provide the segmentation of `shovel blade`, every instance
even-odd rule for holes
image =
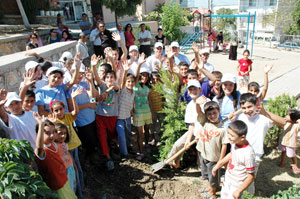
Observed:
[[[153,165],[152,166],[152,172],[154,173],[158,171],[164,167],[166,165],[164,161],[162,161]]]

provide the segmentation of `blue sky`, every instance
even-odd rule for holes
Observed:
[[[225,5],[236,5],[238,4],[238,0],[212,0],[214,6]],[[207,7],[208,5],[208,0],[194,0],[195,7]]]

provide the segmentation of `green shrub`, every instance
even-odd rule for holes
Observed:
[[[39,174],[32,170],[30,164],[34,157],[34,153],[32,148],[28,141],[21,141],[4,139],[0,139],[0,198],[7,199],[40,199],[47,198],[51,199],[57,198],[56,193],[52,192],[50,189],[42,179],[42,178]]]
[[[160,72],[160,78],[163,83],[158,83],[152,86],[154,89],[163,96],[165,100],[164,107],[162,111],[165,115],[163,127],[162,126],[163,133],[161,138],[162,144],[159,148],[160,158],[162,160],[168,157],[170,151],[176,140],[180,138],[187,130],[186,125],[184,122],[184,118],[185,104],[179,102],[180,93],[178,93],[179,85],[179,79],[175,74],[174,82],[171,80],[169,71],[164,70]]]
[[[267,110],[273,113],[282,117],[284,117],[288,114],[287,113],[288,108],[292,108],[296,107],[296,99],[295,97],[291,97],[288,95],[284,94],[282,95],[277,97],[273,100],[274,99],[271,99],[267,102],[266,109]],[[276,126],[272,127],[274,128],[269,129],[264,141],[265,144],[268,148],[273,149],[277,147],[278,146],[278,142],[281,134],[281,130]]]

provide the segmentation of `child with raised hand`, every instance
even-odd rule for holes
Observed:
[[[247,189],[254,180],[255,176],[254,159],[254,152],[251,146],[248,142],[246,138],[247,132],[247,125],[243,121],[237,120],[229,124],[228,129],[228,138],[232,147],[232,151],[228,154],[213,167],[212,174],[214,176],[216,176],[218,170],[224,165],[228,163],[227,169],[225,175],[225,180],[222,187],[221,194],[221,199],[237,199],[241,198],[243,191]]]
[[[35,93],[31,90],[27,90],[26,94],[25,95],[25,96],[22,101],[23,101],[22,106],[25,111],[32,111],[35,105]]]
[[[299,133],[300,129],[300,111],[295,109],[292,109],[288,110],[288,113],[285,119],[287,122],[283,129],[282,134],[280,139],[280,143],[278,148],[282,151],[281,160],[280,166],[283,167],[285,166],[286,157],[287,157],[291,158],[292,162],[291,168],[294,174],[300,174],[300,170],[297,165],[296,149],[297,145],[297,134]]]
[[[114,71],[107,71],[104,76],[104,83],[100,78],[96,70],[96,66],[97,66],[100,60],[100,56],[93,55],[91,59],[92,72],[93,72],[96,81],[100,89],[101,95],[97,95],[98,104],[96,110],[96,118],[97,132],[98,138],[100,142],[103,155],[107,158],[106,166],[109,171],[114,170],[114,163],[111,158],[108,144],[107,139],[107,135],[110,140],[116,139],[116,125],[118,114],[119,88],[116,84],[116,75]]]
[[[117,121],[116,126],[116,130],[118,134],[118,140],[120,151],[122,161],[123,160],[127,159],[128,153],[129,148],[130,150],[131,128],[131,113],[133,109],[135,92],[134,92],[133,88],[137,85],[138,81],[138,79],[132,74],[128,73],[130,67],[127,60],[123,60],[124,74],[122,87],[119,94],[119,112]],[[136,74],[139,74],[141,63],[139,63],[137,69]]]
[[[72,90],[71,97],[71,98],[73,105],[74,110],[72,112],[68,113],[65,112],[65,106],[63,102],[58,100],[56,100],[50,103],[50,108],[51,112],[49,116],[47,117],[53,122],[58,123],[62,123],[66,126],[67,126],[70,137],[70,141],[68,144],[69,150],[75,162],[77,170],[76,175],[77,180],[76,183],[77,183],[76,190],[78,197],[82,197],[82,189],[84,185],[83,177],[83,173],[81,167],[78,155],[78,148],[81,144],[81,142],[73,127],[73,123],[76,119],[77,114],[79,113],[79,109],[75,98],[83,92],[80,88],[75,89],[77,90]]]
[[[35,151],[36,161],[40,173],[43,177],[43,179],[50,188],[50,189],[58,193],[58,199],[73,199],[78,198],[72,190],[68,180],[66,168],[58,152],[58,148],[55,142],[56,134],[55,126],[51,121],[47,120],[43,117],[39,116],[38,113],[34,112],[34,117],[38,123],[36,127],[37,138],[36,141],[36,147]]]
[[[57,133],[56,140],[55,138],[55,142],[57,145],[58,153],[63,161],[64,164],[66,168],[68,180],[71,187],[74,192],[75,194],[76,192],[76,177],[75,168],[73,164],[74,159],[72,157],[69,151],[67,143],[69,142],[70,138],[70,136],[67,128],[64,124],[60,123],[55,123],[55,129]]]
[[[256,96],[257,102],[256,102],[258,107],[259,107],[261,102],[263,102],[263,101],[266,96],[268,88],[268,74],[271,69],[272,69],[273,65],[265,65],[264,70],[264,86],[262,90],[260,91],[260,87],[258,83],[256,82],[250,82],[247,87],[248,92],[254,94],[252,95]],[[260,95],[258,94],[260,93]]]
[[[197,129],[196,140],[198,140],[196,149],[200,152],[201,156],[200,157],[200,161],[202,178],[208,178],[209,182],[208,186],[201,191],[203,192],[202,197],[205,198],[216,198],[216,190],[219,185],[219,175],[212,175],[212,170],[219,160],[223,159],[225,155],[227,147],[227,143],[229,143],[227,139],[226,130],[223,125],[223,124],[219,119],[220,114],[220,110],[218,104],[213,101],[209,102],[205,103],[204,107],[205,115],[206,116],[200,115],[200,117],[205,117],[206,121],[203,126],[203,128]]]
[[[50,107],[49,109],[50,102],[54,101],[55,100],[60,100],[64,103],[65,111],[69,112],[67,99],[66,92],[73,86],[79,72],[79,68],[81,64],[80,59],[80,54],[77,54],[74,59],[76,67],[75,72],[75,74],[70,82],[65,84],[61,84],[64,72],[62,69],[57,67],[53,66],[48,69],[46,74],[48,77],[49,81],[48,85],[43,87],[36,92],[36,104],[38,107],[38,111],[40,115],[48,116],[50,112]]]
[[[241,85],[244,81],[247,85],[248,84],[250,79],[250,75],[249,75],[252,70],[252,63],[253,63],[251,59],[249,59],[250,53],[250,51],[246,49],[243,53],[243,58],[242,58],[239,60],[238,61],[237,72],[238,70],[238,84]]]

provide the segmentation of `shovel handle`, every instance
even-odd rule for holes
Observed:
[[[182,153],[186,151],[185,147],[184,147],[181,149],[176,153],[164,162],[167,164],[170,163],[172,161],[182,154]],[[194,140],[188,144],[188,148],[189,147],[196,143],[198,141]]]

